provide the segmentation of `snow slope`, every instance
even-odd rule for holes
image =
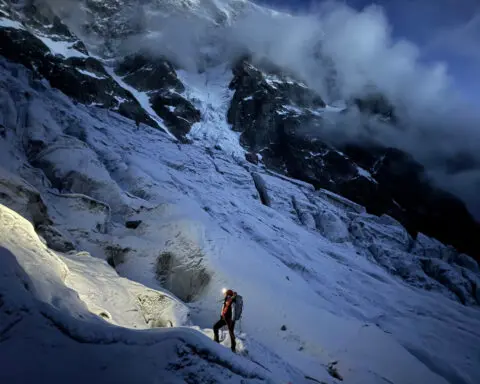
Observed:
[[[195,377],[200,381],[241,383],[244,378],[254,382],[272,382],[265,371],[252,363],[229,354],[200,333],[187,328],[157,329],[142,332],[114,326],[103,320],[108,315],[116,319],[118,323],[134,327],[140,319],[128,297],[133,293],[124,289],[138,289],[148,296],[149,291],[108,272],[100,280],[98,274],[102,267],[99,262],[92,261],[90,255],[76,255],[75,261],[57,255],[43,245],[35,233],[31,224],[10,209],[0,205],[0,224],[2,228],[0,235],[0,264],[2,273],[0,277],[1,300],[0,321],[0,353],[2,357],[2,367],[0,379],[3,383],[29,383],[34,381],[79,383],[100,381],[116,383],[147,382],[183,383]],[[108,298],[111,305],[102,306],[103,318],[94,315],[92,305],[100,303],[94,296],[81,294],[96,282],[96,294]],[[113,312],[106,312],[105,307],[110,307]]]
[[[327,371],[333,362],[346,383],[425,383],[476,384],[479,380],[480,313],[478,307],[461,305],[450,290],[423,273],[417,254],[435,243],[426,237],[416,244],[393,218],[368,215],[361,207],[328,192],[316,192],[307,184],[280,177],[213,146],[181,145],[162,132],[144,126],[136,131],[134,122],[110,111],[76,104],[13,66],[2,61],[0,71],[3,101],[1,115],[6,131],[0,141],[1,167],[36,189],[47,208],[51,225],[76,248],[68,254],[56,253],[41,243],[30,224],[9,209],[1,206],[1,307],[0,354],[6,358],[0,381],[28,382],[32,376],[55,382],[64,380],[122,382],[195,382],[192,375],[197,375],[197,382],[313,382],[336,382]],[[244,296],[245,308],[239,336],[239,357],[205,338],[219,313],[219,293],[224,286],[232,287]],[[200,105],[212,104],[212,88],[183,74],[189,90],[197,95]],[[201,131],[215,135],[228,125],[217,126],[219,115],[205,114]],[[42,115],[30,114],[28,124],[21,117],[27,103],[42,103]],[[451,272],[479,275],[456,264],[453,259],[446,263]],[[406,269],[418,287],[398,277],[395,270]],[[14,206],[26,216],[32,206],[22,200]],[[168,324],[190,328],[131,330]],[[32,140],[41,143],[41,151],[26,154]],[[22,358],[26,350],[39,356],[36,360]],[[151,304],[155,297],[164,297],[169,304]],[[24,90],[30,91],[32,101],[21,99]],[[40,119],[43,123],[30,130],[29,124]],[[126,221],[137,221],[137,228],[127,227]],[[432,285],[431,292],[422,288],[425,281]],[[141,294],[148,298],[141,303],[134,299]],[[431,257],[441,259],[442,247]],[[113,261],[115,270],[99,259]],[[129,311],[134,308],[143,313],[143,317]]]

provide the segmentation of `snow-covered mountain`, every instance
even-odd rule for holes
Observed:
[[[0,328],[1,382],[29,383],[39,380],[57,382],[210,382],[335,383],[342,378],[345,383],[475,383],[479,380],[480,272],[478,262],[461,251],[478,251],[478,226],[460,201],[432,186],[415,160],[397,148],[342,146],[320,135],[353,106],[334,107],[289,71],[242,54],[231,62],[220,62],[208,52],[199,72],[146,50],[123,52],[124,42],[140,34],[146,38],[150,23],[182,15],[202,20],[215,28],[229,23],[244,12],[271,12],[244,1],[84,1],[76,20],[71,17],[76,2],[1,1],[0,12],[0,221],[1,225]],[[218,318],[221,287],[234,287],[245,299],[244,318],[238,326],[238,355],[228,351],[228,336],[219,347],[212,340],[211,326]],[[380,96],[352,101],[360,110],[382,121],[395,121],[395,110]]]

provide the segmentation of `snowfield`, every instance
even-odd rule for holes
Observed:
[[[478,263],[421,234],[416,242],[397,221],[387,216],[371,216],[360,206],[327,191],[315,191],[312,186],[281,176],[245,161],[220,115],[229,79],[220,69],[213,79],[181,73],[189,91],[202,107],[203,121],[192,130],[194,145],[181,145],[164,132],[141,126],[115,113],[103,109],[76,104],[17,66],[0,60],[0,170],[0,353],[2,364],[0,383],[25,383],[36,382],[195,383],[336,383],[335,372],[347,383],[370,384],[390,383],[475,384],[480,382],[480,310],[468,282],[479,282]],[[219,317],[221,287],[232,287],[245,298],[244,317],[238,327],[238,355],[230,353],[228,337],[218,346],[212,340],[211,326]],[[438,270],[444,271],[442,284],[435,277]]]
[[[137,285],[107,273],[98,280],[103,263],[89,265],[91,255],[76,255],[75,265],[54,253],[41,243],[31,224],[6,207],[0,206],[0,221],[2,225],[0,260],[2,273],[0,283],[2,292],[1,333],[2,370],[0,377],[4,383],[42,381],[79,383],[87,381],[97,382],[99,378],[107,382],[129,383],[140,380],[148,382],[183,382],[194,375],[201,381],[215,380],[233,382],[241,382],[242,377],[257,382],[270,382],[264,370],[245,360],[234,356],[229,356],[223,348],[210,341],[200,333],[186,328],[162,329],[141,332],[111,325],[102,318],[113,315],[103,310],[101,317],[94,315],[92,305],[96,300],[78,293],[97,282],[96,294],[101,293],[111,301],[112,309],[116,309],[115,318],[126,327],[135,328],[138,320],[138,309],[129,298],[129,289],[138,289],[137,298],[149,294],[148,290],[137,287]],[[21,365],[17,362],[24,360],[26,351],[31,354],[27,362]]]

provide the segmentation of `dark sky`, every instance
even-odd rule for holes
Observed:
[[[420,48],[422,60],[429,62],[434,61],[441,61],[446,62],[450,73],[461,90],[473,102],[480,100],[480,0],[344,0],[339,2],[345,3],[360,11],[365,7],[374,3],[381,6],[385,12],[393,30],[393,38],[398,39],[404,38],[414,43]],[[308,12],[323,1],[320,0],[256,0],[259,3],[286,8],[297,11]]]

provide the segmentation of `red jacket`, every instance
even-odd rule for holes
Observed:
[[[231,319],[232,315],[232,304],[235,298],[235,294],[232,296],[227,296],[225,299],[221,314],[222,317],[226,319],[227,318]]]

